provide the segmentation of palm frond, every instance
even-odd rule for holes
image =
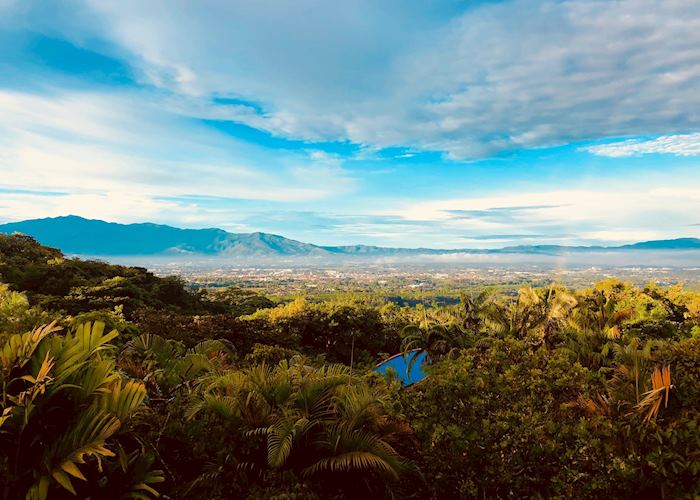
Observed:
[[[6,379],[12,369],[19,369],[23,368],[25,364],[31,360],[34,353],[43,339],[62,328],[56,326],[56,322],[49,323],[51,324],[40,326],[28,333],[11,335],[0,349],[0,369]]]
[[[672,388],[674,387],[671,381],[671,371],[669,365],[660,368],[656,368],[651,376],[652,388],[643,394],[643,399],[635,407],[638,413],[643,413],[646,411],[644,422],[648,422],[656,417],[661,407],[662,401],[664,402],[664,407],[668,407],[669,395]]]
[[[107,413],[113,415],[121,421],[125,420],[128,416],[140,406],[146,397],[146,388],[142,382],[132,380],[126,382],[116,381],[110,386],[109,391],[102,395],[101,400],[101,408]]]
[[[94,456],[98,458],[115,456],[106,446],[106,440],[114,434],[120,427],[120,421],[116,416],[105,414],[99,407],[95,406],[79,416],[76,422],[49,447],[45,451],[43,460],[48,469],[45,477],[51,477],[65,489],[76,494],[70,478],[85,479],[78,467],[79,463],[84,465],[86,456]]]
[[[291,453],[295,439],[302,435],[313,425],[311,421],[305,417],[298,417],[292,413],[283,416],[267,429],[267,439],[268,461],[269,465],[273,467],[282,467]]]

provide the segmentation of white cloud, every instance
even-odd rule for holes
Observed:
[[[591,240],[621,242],[636,242],[652,240],[658,238],[659,233],[655,231],[645,230],[626,230],[608,231],[605,230],[601,231],[596,231],[584,232],[579,236]]]
[[[152,214],[149,206],[164,206],[152,200],[156,198],[197,195],[290,202],[316,200],[354,190],[354,181],[336,160],[319,154],[271,152],[234,140],[219,133],[158,109],[157,96],[150,105],[140,96],[67,92],[43,96],[14,91],[0,90],[0,185],[7,188],[65,192],[102,197],[109,192],[113,198],[120,192],[126,201],[137,195],[142,202],[134,203],[133,207],[142,207],[144,216]],[[52,199],[49,211],[61,206],[83,198]],[[317,175],[301,175],[317,167]]]
[[[61,194],[48,196],[40,194],[28,193],[3,193],[0,197],[0,222],[75,214],[110,221],[128,222],[162,220],[163,213],[167,213],[169,217],[178,216],[183,216],[193,211],[197,207],[183,205],[178,203],[156,200],[148,196],[121,191],[84,194]]]
[[[627,157],[648,154],[669,154],[679,156],[695,156],[700,155],[700,133],[694,133],[692,134],[666,135],[650,140],[628,140],[586,147],[582,149],[599,156],[618,157]]]
[[[700,210],[700,185],[654,187],[638,183],[634,185],[610,185],[605,189],[598,190],[576,189],[569,190],[524,192],[462,199],[433,200],[413,203],[387,211],[386,215],[424,221],[437,233],[467,236],[494,234],[521,234],[525,233],[553,235],[552,243],[599,243],[618,244],[653,239],[689,236],[689,227],[695,220],[695,216]],[[536,243],[550,242],[547,236],[539,236]],[[510,241],[502,240],[505,245],[522,243],[515,238]],[[481,245],[494,246],[487,241]],[[564,239],[555,235],[567,234]],[[469,214],[462,217],[454,214]],[[699,230],[690,230],[695,235]]]
[[[597,138],[663,134],[700,128],[700,114],[694,112],[700,87],[700,3],[695,0],[519,0],[486,3],[458,12],[454,2],[329,2],[272,0],[260,2],[144,2],[133,0],[110,2],[88,0],[82,12],[83,25],[65,34],[77,40],[99,35],[107,37],[125,52],[144,80],[187,99],[234,96],[263,103],[263,114],[231,105],[208,113],[226,116],[283,136],[318,140],[347,139],[376,147],[397,145],[445,151],[455,158],[475,158],[506,149],[537,147]]]

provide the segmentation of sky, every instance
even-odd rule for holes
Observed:
[[[295,0],[149,0],[0,0],[0,222],[71,214],[117,222],[154,222],[189,228],[218,227],[234,232],[265,231],[312,243],[454,248],[485,248],[524,244],[617,244],[654,239],[700,236],[700,3],[696,0],[432,0]]]

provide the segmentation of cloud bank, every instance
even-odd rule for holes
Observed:
[[[86,0],[66,3],[66,8],[47,17],[41,3],[9,3],[10,20],[49,32],[59,32],[79,45],[94,37],[106,39],[113,51],[129,61],[141,82],[199,101],[195,108],[224,119],[245,123],[281,136],[309,140],[348,140],[373,147],[404,146],[444,152],[452,158],[477,158],[513,149],[539,147],[605,137],[665,134],[700,128],[697,96],[700,89],[700,4],[694,0],[516,0],[504,2],[475,2],[461,8],[451,0],[432,2],[331,2],[268,0],[259,2],[119,1]],[[249,101],[255,106],[214,104],[215,97],[231,97]]]
[[[657,134],[700,128],[697,96],[700,89],[700,4],[694,0],[599,0],[476,2],[463,11],[452,2],[353,2],[277,1],[247,2],[189,1],[143,2],[132,0],[112,2],[94,1],[78,2],[81,16],[91,21],[66,34],[78,41],[100,33],[130,58],[142,81],[168,91],[205,100],[214,97],[235,97],[257,103],[259,112],[249,106],[211,106],[217,115],[283,136],[311,140],[348,140],[373,147],[403,146],[444,152],[454,158],[477,158],[513,149],[539,147],[597,138]]]
[[[261,229],[323,244],[359,242],[411,246],[427,244],[452,247],[552,241],[595,243],[687,235],[695,229],[700,180],[694,158],[700,154],[700,3],[694,0],[522,0],[473,2],[400,0],[335,2],[268,0],[241,2],[168,0],[140,1],[69,0],[55,3],[0,0],[0,159],[0,215],[4,220],[72,213],[126,222],[150,220],[181,225],[215,225],[238,231]]]

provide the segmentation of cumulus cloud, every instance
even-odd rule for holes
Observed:
[[[586,147],[582,149],[598,156],[617,157],[626,157],[650,154],[669,154],[679,156],[693,156],[700,155],[700,133],[694,133],[692,134],[666,135],[650,140],[628,140]]]
[[[512,149],[538,147],[606,137],[667,134],[700,128],[697,98],[700,87],[700,3],[694,0],[516,0],[459,6],[454,2],[330,2],[269,0],[260,2],[177,1],[159,2],[85,0],[79,10],[80,27],[74,21],[63,35],[80,41],[92,36],[105,37],[122,50],[144,82],[190,99],[208,101],[213,97],[239,97],[260,103],[260,110],[226,105],[208,112],[283,136],[312,140],[347,140],[376,147],[408,145],[416,149],[444,151],[453,158],[477,158]]]

